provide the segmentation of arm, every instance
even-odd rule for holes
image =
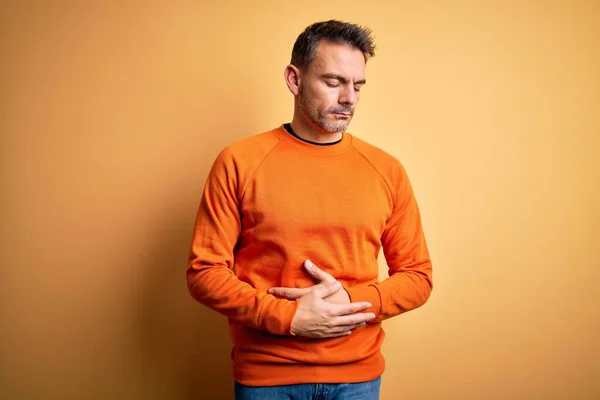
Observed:
[[[432,267],[428,250],[422,227],[420,214],[411,184],[404,168],[400,167],[398,178],[392,190],[395,189],[393,210],[388,220],[381,239],[385,257],[389,268],[389,277],[379,283],[363,287],[356,287],[346,288],[352,301],[368,301],[374,306],[366,311],[374,312],[377,318],[372,322],[379,322],[386,319],[414,309],[424,304],[429,297],[432,289]]]
[[[186,276],[189,292],[197,301],[233,320],[251,327],[279,335],[291,335],[291,325],[298,303],[282,299],[278,299],[272,295],[256,290],[249,284],[238,279],[233,272],[234,260],[234,249],[241,231],[241,219],[239,210],[238,189],[239,182],[238,169],[232,156],[225,150],[217,158],[209,174],[196,218]]]

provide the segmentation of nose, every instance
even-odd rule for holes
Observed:
[[[355,105],[358,99],[358,94],[355,90],[353,86],[354,85],[344,85],[344,87],[341,92],[340,94],[339,101],[340,104],[351,106]]]

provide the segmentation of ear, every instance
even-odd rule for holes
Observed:
[[[284,72],[284,78],[289,90],[296,96],[299,94],[300,78],[300,71],[295,65],[289,64],[286,68]]]

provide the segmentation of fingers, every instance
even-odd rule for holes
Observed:
[[[298,288],[276,287],[268,289],[268,293],[273,295],[291,300],[294,300],[301,297],[310,292],[311,288]]]
[[[351,334],[354,329],[360,328],[366,326],[366,322],[363,322],[355,324],[338,326],[332,327],[324,331],[317,333],[313,333],[305,337],[311,337],[316,339],[320,339],[340,337],[347,336]]]
[[[333,276],[325,272],[316,266],[313,262],[309,260],[305,260],[304,265],[305,269],[317,280],[320,282],[333,283],[337,280]]]
[[[339,304],[332,305],[332,315],[339,316],[347,315],[357,313],[361,311],[365,310],[371,307],[371,304],[367,302],[356,302],[348,304],[343,304],[337,305]]]
[[[341,333],[345,333],[361,327],[366,326],[366,322],[361,322],[361,323],[349,325],[335,327],[330,329],[328,333],[336,334]]]
[[[317,298],[322,299],[331,295],[335,293],[340,290],[342,286],[341,285],[338,281],[335,282],[331,284],[320,284],[312,287],[312,291],[315,295]]]
[[[369,322],[375,318],[375,315],[372,313],[356,313],[358,314],[348,315],[333,318],[330,322],[330,325],[332,329],[337,327],[341,327],[353,325],[358,325]]]
[[[317,338],[321,339],[334,338],[338,337],[342,337],[347,336],[351,334],[351,331],[343,331],[345,332],[334,333],[324,334]]]
[[[334,327],[329,329],[327,332],[322,334],[321,338],[331,338],[338,337],[347,336],[351,334],[353,330],[361,327],[366,326],[366,321],[361,323]]]

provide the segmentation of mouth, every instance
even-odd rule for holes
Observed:
[[[351,117],[352,114],[350,113],[333,113],[334,115],[346,118],[349,117]]]

